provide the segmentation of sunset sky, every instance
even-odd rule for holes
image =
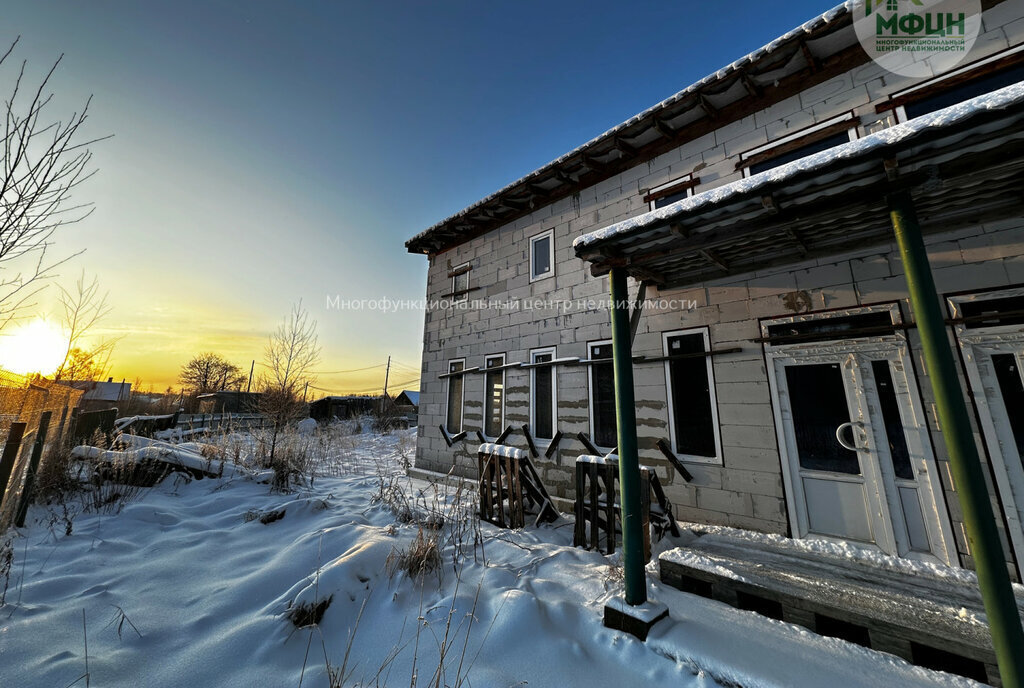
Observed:
[[[387,356],[392,354],[391,390],[417,387],[423,320],[420,309],[389,314],[327,310],[327,297],[417,299],[424,295],[426,258],[407,254],[402,243],[411,236],[828,8],[829,3],[697,2],[242,2],[26,1],[5,3],[0,42],[22,37],[15,57],[27,60],[35,77],[64,52],[64,62],[53,82],[53,114],[65,115],[94,94],[87,133],[114,137],[93,147],[97,174],[75,197],[96,204],[92,216],[56,236],[56,253],[86,252],[61,269],[57,282],[70,286],[81,270],[98,276],[114,307],[99,335],[124,337],[116,347],[112,374],[161,389],[175,384],[179,368],[195,353],[215,350],[246,370],[261,357],[268,334],[299,298],[318,321],[323,354],[316,394],[370,392],[381,388]],[[51,288],[32,311],[37,316],[59,317]],[[0,68],[0,88],[9,91],[13,65]]]

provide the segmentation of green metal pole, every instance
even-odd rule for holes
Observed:
[[[963,512],[968,541],[974,561],[1003,685],[1007,688],[1024,688],[1024,637],[989,496],[947,333],[945,324],[913,202],[908,192],[888,197],[890,216],[905,271],[909,294],[922,344],[930,381],[934,392],[939,420],[950,457],[950,464]]]
[[[626,603],[634,606],[646,603],[646,579],[642,525],[640,476],[638,456],[629,306],[626,274],[624,268],[612,268],[609,275],[612,304],[611,315],[618,446],[621,512],[623,536],[623,559]]]

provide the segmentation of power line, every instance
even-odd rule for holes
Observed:
[[[313,374],[320,375],[332,375],[366,371],[382,367],[385,367],[385,364],[379,364],[362,368],[334,371],[314,371]]]

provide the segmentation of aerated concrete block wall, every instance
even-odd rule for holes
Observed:
[[[484,375],[465,375],[465,427],[470,437],[449,449],[438,428],[445,420],[448,360],[464,358],[468,368],[483,366],[486,355],[504,353],[508,362],[528,362],[531,349],[555,345],[557,357],[587,358],[587,343],[611,337],[608,310],[574,307],[581,300],[607,298],[608,278],[595,278],[571,248],[577,236],[649,211],[643,199],[648,190],[690,173],[701,178],[697,193],[740,179],[736,164],[740,153],[849,111],[861,117],[860,136],[885,124],[874,108],[890,94],[916,82],[869,63],[701,137],[504,226],[430,258],[427,300],[440,300],[452,291],[451,269],[468,261],[471,265],[469,301],[526,302],[537,299],[574,304],[566,309],[434,308],[426,312],[416,467],[426,470],[476,475],[476,431],[482,428]],[[648,294],[687,303],[685,309],[645,310],[634,345],[634,355],[662,356],[662,332],[707,325],[713,349],[740,347],[740,352],[713,359],[723,454],[722,465],[687,464],[694,481],[686,484],[655,447],[658,439],[669,439],[666,381],[663,364],[637,364],[634,369],[641,463],[655,468],[680,519],[787,534],[789,527],[763,347],[752,341],[760,336],[759,318],[792,314],[793,293],[805,292],[816,310],[899,301],[906,317],[910,316],[900,260],[891,245],[669,292]],[[1007,223],[928,237],[929,249],[940,291],[977,290],[1024,282],[1024,223]],[[574,435],[591,432],[587,366],[557,366],[558,429],[566,436],[550,461],[540,458],[536,463],[550,491],[561,498],[573,499],[573,461],[584,450]],[[1024,42],[1024,21],[1015,2],[1006,2],[989,11],[970,59],[977,59]],[[516,427],[508,443],[526,449],[520,426],[529,422],[530,371],[507,369],[505,424]],[[556,277],[530,283],[528,254],[530,236],[554,230]],[[940,465],[945,465],[945,450],[935,428],[927,376],[913,332],[911,338]],[[969,564],[959,507],[946,470],[942,471],[947,499],[963,560]]]

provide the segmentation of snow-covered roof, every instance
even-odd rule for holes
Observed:
[[[917,118],[856,140],[698,194],[669,205],[605,227],[576,238],[572,244],[578,255],[585,249],[598,246],[613,238],[640,233],[649,228],[663,226],[680,217],[706,209],[741,195],[749,194],[771,185],[777,185],[793,178],[840,164],[844,161],[871,155],[878,156],[884,149],[906,142],[927,132],[941,130],[963,122],[982,112],[1004,109],[1012,105],[1024,103],[1024,81]]]
[[[62,383],[77,389],[84,390],[82,401],[90,401],[115,402],[128,399],[131,391],[131,383],[109,381],[105,382],[89,381],[67,381]]]
[[[419,405],[419,399],[420,393],[419,391],[403,390],[399,395],[400,398],[403,394],[407,398],[412,405],[417,406]]]
[[[728,65],[706,76],[651,107],[599,135],[561,156],[414,236],[405,243],[409,252],[423,252],[430,249],[432,237],[443,229],[451,229],[454,223],[465,220],[481,209],[508,196],[511,192],[536,186],[550,176],[557,176],[564,181],[566,173],[561,167],[575,159],[581,160],[584,168],[588,167],[586,156],[602,156],[609,154],[627,157],[617,145],[608,150],[598,150],[604,144],[625,138],[634,141],[644,133],[634,131],[639,124],[650,123],[649,129],[664,131],[664,120],[679,116],[676,106],[687,101],[693,101],[692,107],[701,107],[696,99],[713,87],[743,75],[749,85],[760,88],[757,78],[746,69],[776,56],[781,49],[803,43],[803,48],[794,50],[805,57],[813,51],[806,40],[813,34],[818,35],[831,25],[846,21],[853,8],[854,0],[847,0]],[[807,64],[794,65],[794,60],[777,67],[773,64],[765,85],[777,84],[780,79],[792,75]],[[833,51],[848,47],[845,43],[836,43],[825,48]],[[495,220],[504,223],[523,213],[517,212]],[[857,43],[851,27],[846,42]],[[603,168],[616,158],[601,160],[599,167]],[[557,186],[550,189],[545,188],[546,195],[559,191]],[[745,91],[742,98],[730,100],[729,104],[750,96]],[[500,210],[509,208],[498,202],[495,207]],[[641,148],[634,143],[628,148]],[[586,173],[598,171],[591,167]]]

